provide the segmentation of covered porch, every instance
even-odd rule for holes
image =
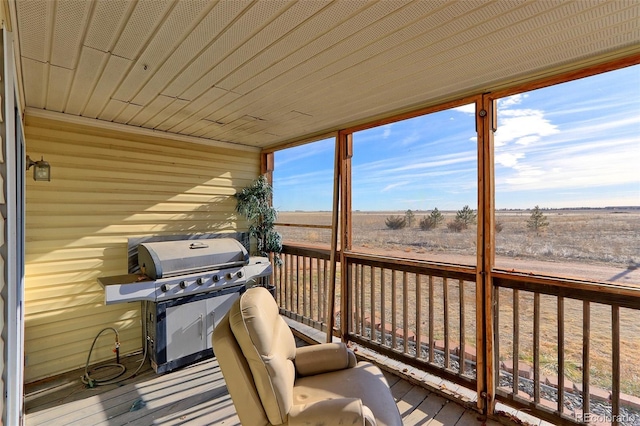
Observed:
[[[95,335],[106,326],[118,328],[130,368],[140,359],[143,314],[137,302],[107,305],[98,277],[127,274],[130,244],[145,238],[166,239],[247,232],[248,222],[236,212],[236,194],[261,175],[272,179],[278,153],[327,139],[334,143],[333,164],[322,173],[332,184],[331,223],[303,225],[330,234],[330,243],[285,238],[282,266],[274,264],[273,281],[280,312],[306,343],[334,338],[352,344],[358,355],[383,367],[406,424],[457,425],[526,422],[537,425],[607,423],[628,425],[640,420],[640,397],[635,377],[625,377],[639,339],[630,326],[640,324],[640,270],[636,256],[613,273],[606,267],[585,273],[580,268],[543,270],[521,263],[496,263],[496,139],[499,100],[619,70],[637,70],[640,63],[639,3],[635,1],[527,1],[121,0],[2,0],[2,101],[0,179],[5,196],[0,202],[2,275],[0,279],[2,369],[2,424],[238,424],[215,358],[159,377],[148,368],[120,386],[85,390],[76,377]],[[477,222],[465,234],[473,247],[469,255],[444,259],[434,250],[422,249],[418,256],[408,256],[404,248],[353,244],[353,158],[357,133],[456,108],[464,113],[468,132],[459,138],[472,146],[465,171]],[[28,166],[34,158],[50,164],[50,180],[32,180]],[[95,347],[96,361],[112,359],[112,345],[103,340]],[[582,121],[591,125],[593,106],[569,105]],[[615,145],[632,164],[634,134]],[[605,385],[594,381],[595,352],[606,369]],[[635,178],[625,199],[633,210],[640,206]],[[628,250],[638,232],[630,220],[622,239]],[[569,366],[565,355],[569,334],[579,353]],[[450,156],[439,160],[444,176],[454,172]],[[604,319],[603,338],[592,331],[594,319]],[[543,343],[553,348],[552,355],[536,350]],[[508,158],[513,166],[521,157],[519,151]],[[575,149],[564,155],[582,162]],[[639,88],[627,87],[633,101]],[[614,212],[622,223],[628,212]],[[434,140],[440,148],[452,141]],[[611,147],[599,144],[600,154]],[[388,181],[380,189],[394,188]]]

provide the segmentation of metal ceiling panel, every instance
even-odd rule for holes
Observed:
[[[145,104],[159,93],[167,96],[178,97],[182,90],[175,91],[167,88],[168,84],[177,79],[181,78],[185,68],[203,55],[203,50],[216,50],[210,46],[224,33],[228,25],[235,21],[249,4],[250,0],[238,0],[236,1],[224,1],[217,3],[215,8],[201,22],[163,64],[145,86],[135,99],[136,103]]]
[[[131,60],[112,55],[110,55],[107,63],[87,103],[82,115],[86,117],[96,118],[104,108],[120,82],[123,75],[126,75],[133,63]]]
[[[166,14],[175,6],[176,2],[169,0],[139,0],[136,4],[125,27],[121,32],[120,36],[112,54],[132,60],[135,60],[146,45],[164,19]]]
[[[609,56],[640,54],[640,2],[587,0],[509,1],[422,1],[388,0],[382,1],[200,0],[17,0],[15,9],[25,101],[27,106],[202,138],[263,147],[334,130],[426,104],[498,88],[604,60]]]
[[[95,0],[94,5],[93,15],[84,41],[84,45],[104,52],[108,52],[112,50],[120,35],[122,29],[130,16],[135,3],[127,0]]]
[[[100,114],[98,119],[105,121],[114,121],[117,116],[127,107],[128,103],[115,99],[111,99],[107,104]]]
[[[199,122],[204,118],[210,115],[212,110],[216,108],[219,104],[228,102],[225,99],[237,99],[241,95],[215,87],[212,87],[188,105],[189,115],[170,129],[171,132],[183,132],[192,125]]]
[[[22,74],[25,90],[25,97],[29,100],[30,104],[29,105],[35,108],[43,109],[45,108],[47,91],[46,88],[46,84],[48,77],[48,71],[49,65],[39,61],[22,57]]]
[[[69,69],[73,69],[77,63],[83,39],[89,16],[93,6],[93,2],[58,1],[56,5],[55,18],[51,50],[50,63],[55,66],[63,67]]]
[[[71,87],[66,107],[63,112],[75,115],[80,115],[84,109],[85,105],[90,97],[95,86],[100,76],[100,72],[104,67],[109,57],[109,54],[92,48],[84,47],[82,50],[79,62],[76,69],[73,83]]]
[[[210,86],[214,85],[216,80],[224,76],[218,68],[220,62],[239,49],[259,33],[261,28],[293,4],[285,0],[275,0],[268,2],[257,2],[250,7],[207,47],[197,59],[182,71],[179,75],[162,93],[183,96],[187,99],[195,95],[191,94],[183,94],[183,92],[203,75],[209,72],[213,74],[210,78]],[[227,88],[217,85],[218,87]]]
[[[137,60],[134,68],[119,88],[115,97],[121,100],[128,101],[132,100],[146,82],[154,76],[154,71],[159,69],[178,46],[191,33],[193,24],[198,21],[209,12],[211,3],[205,0],[185,1],[178,2],[162,25]],[[142,100],[138,99],[133,103],[144,104]]]
[[[143,124],[143,127],[150,128],[154,129],[163,124],[166,120],[170,118],[178,111],[186,105],[189,101],[178,99],[174,99],[169,105],[149,120]]]
[[[157,97],[130,120],[126,123],[136,126],[141,126],[169,105],[175,99],[170,97],[161,95]]]
[[[39,61],[44,63],[49,61],[52,29],[54,24],[53,19],[55,3],[42,0],[36,1],[23,2],[18,5],[20,12],[17,18],[18,24],[21,30],[21,35],[19,39],[21,57]]]
[[[73,70],[56,66],[50,65],[49,70],[48,81],[53,83],[48,84],[48,86],[45,109],[53,111],[63,111],[70,88],[73,80],[74,72]]]

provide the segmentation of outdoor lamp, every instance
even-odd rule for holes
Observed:
[[[26,158],[26,170],[30,170],[31,166],[35,166],[34,171],[33,177],[35,181],[50,181],[50,166],[48,162],[43,160],[43,156],[39,161],[32,161],[28,155]]]

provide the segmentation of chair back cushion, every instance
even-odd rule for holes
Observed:
[[[232,332],[229,322],[228,313],[218,324],[214,330],[212,338],[212,343],[217,360],[225,380],[227,388],[235,406],[240,421],[243,426],[268,426],[269,422],[256,389],[250,368]],[[239,305],[239,298],[233,304]]]
[[[238,304],[234,304],[229,312],[230,326],[252,373],[255,385],[270,423],[276,425],[285,423],[293,403],[293,389],[295,378],[295,367],[293,362],[296,351],[295,341],[292,333],[285,321],[280,317],[278,307],[269,291],[262,287],[255,287],[246,291],[241,297]]]

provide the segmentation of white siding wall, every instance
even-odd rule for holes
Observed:
[[[52,182],[34,182],[29,176],[26,197],[26,283],[25,332],[26,366],[25,383],[84,366],[93,339],[103,327],[111,326],[119,329],[122,353],[139,350],[141,333],[138,302],[105,306],[103,293],[96,277],[127,273],[127,239],[131,237],[210,232],[233,232],[246,229],[244,221],[236,222],[234,194],[253,180],[259,173],[259,152],[221,148],[121,133],[27,116],[26,131],[27,154],[36,160],[43,156],[52,166]],[[106,333],[92,359],[112,359],[113,338]]]

